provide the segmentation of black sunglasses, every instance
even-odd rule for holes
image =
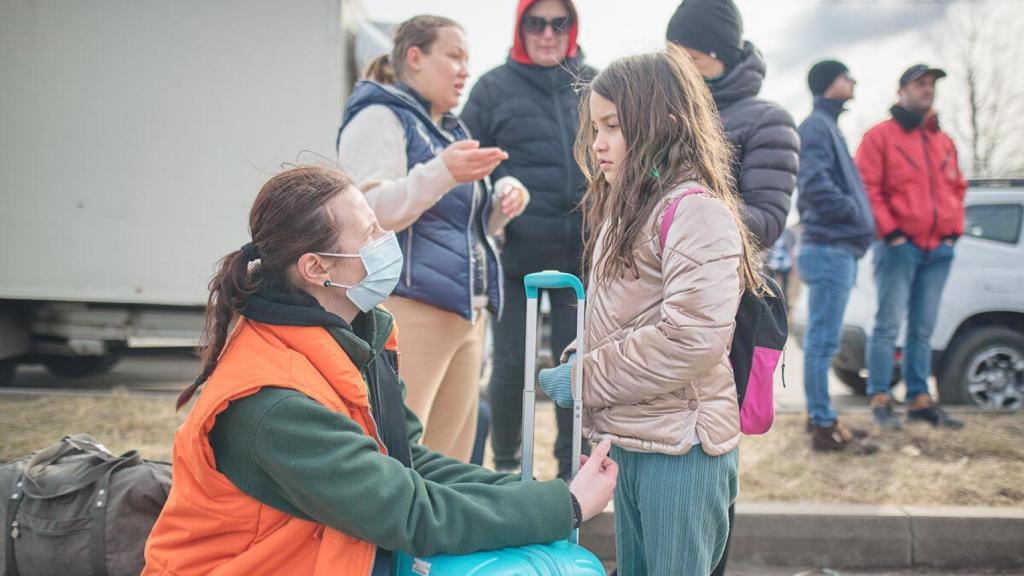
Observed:
[[[548,26],[551,26],[553,33],[557,35],[563,35],[568,34],[573,22],[572,16],[554,18],[550,20],[535,16],[526,16],[523,20],[523,30],[526,34],[537,35],[543,35]]]

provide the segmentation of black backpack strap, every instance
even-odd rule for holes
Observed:
[[[18,476],[11,493],[9,497],[4,527],[5,571],[5,576],[19,576],[15,558],[14,541],[19,530],[16,520],[17,512],[24,497],[23,485],[24,481],[23,473]]]

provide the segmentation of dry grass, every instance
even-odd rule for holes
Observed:
[[[174,432],[185,416],[174,414],[174,396],[152,397],[116,393],[109,396],[0,396],[0,461],[20,457],[58,441],[65,435],[81,432],[88,433],[117,454],[136,448],[147,459],[170,461]]]
[[[774,429],[766,436],[745,438],[741,445],[741,501],[758,502],[868,503],[875,504],[928,505],[1024,506],[1024,414],[974,414],[964,414],[966,429],[959,431],[937,430],[927,426],[908,426],[901,432],[880,433],[874,437],[882,449],[873,456],[858,456],[851,454],[824,454],[812,452],[803,415],[783,415],[778,418]],[[872,430],[867,415],[847,417],[848,422]]]
[[[1024,506],[1024,414],[974,414],[965,415],[966,430],[946,431],[917,426],[877,437],[883,449],[874,456],[860,457],[849,454],[821,454],[811,451],[803,415],[780,415],[772,432],[765,436],[745,438],[741,446],[741,502],[863,503],[905,505],[949,505]],[[169,460],[174,431],[184,417],[174,413],[173,397],[145,397],[123,393],[104,397],[32,397],[0,396],[0,461],[22,456],[53,443],[68,433],[88,432],[117,453],[136,448],[148,459]],[[549,402],[538,406],[536,475],[543,478],[554,478],[557,469],[552,455],[554,436],[554,413]],[[848,417],[849,422],[868,427],[866,415]]]

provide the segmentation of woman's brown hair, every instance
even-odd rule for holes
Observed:
[[[574,155],[589,184],[581,204],[584,210],[585,262],[590,271],[603,281],[621,277],[628,271],[636,275],[634,252],[636,240],[649,236],[648,218],[673,188],[689,180],[697,181],[705,187],[707,194],[720,200],[734,215],[744,249],[742,275],[747,287],[760,293],[765,287],[759,275],[758,249],[740,217],[734,181],[730,167],[731,151],[708,87],[688,56],[678,47],[670,46],[668,51],[625,58],[613,62],[586,87],[580,106],[580,121]],[[595,137],[588,99],[593,92],[615,104],[622,134],[626,144],[625,162],[614,184],[610,184],[600,171],[592,147]],[[593,262],[598,231],[606,224],[601,262]]]
[[[403,77],[406,57],[409,48],[416,47],[428,55],[432,46],[437,40],[441,29],[451,27],[462,29],[458,23],[448,18],[430,15],[418,15],[399,24],[393,32],[393,48],[390,54],[385,54],[376,58],[369,64],[364,72],[364,77],[382,84],[393,84]]]
[[[350,177],[338,167],[307,165],[289,169],[273,177],[264,184],[256,198],[249,215],[250,243],[219,260],[218,270],[208,286],[210,291],[206,313],[201,358],[203,366],[199,376],[177,399],[177,410],[185,405],[212,373],[224,348],[231,327],[248,298],[268,283],[289,281],[289,272],[303,253],[323,251],[337,251],[338,226],[326,207],[327,203],[353,185]]]

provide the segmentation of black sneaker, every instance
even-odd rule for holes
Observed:
[[[935,404],[926,408],[918,410],[908,410],[907,417],[907,422],[918,422],[927,423],[937,428],[961,429],[965,426],[963,422],[951,416],[940,407]]]
[[[890,404],[879,406],[872,407],[872,416],[876,425],[882,428],[887,428],[893,430],[902,430],[902,424],[899,417]]]

